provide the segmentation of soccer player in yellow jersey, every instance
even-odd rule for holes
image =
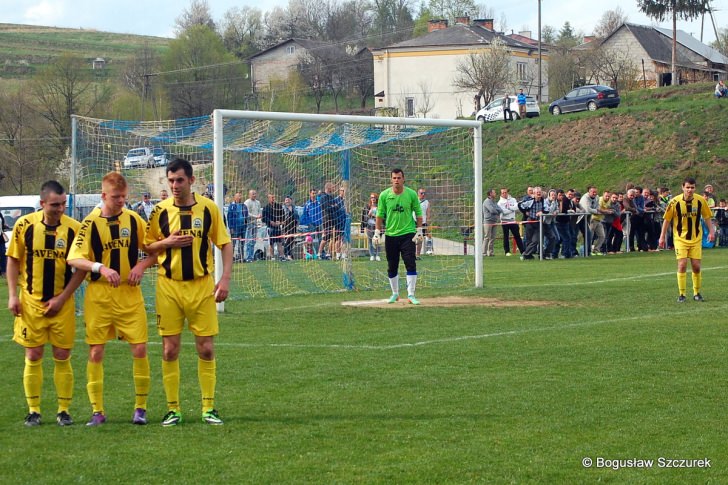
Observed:
[[[665,211],[663,224],[659,240],[659,247],[664,248],[668,229],[671,225],[677,261],[677,275],[679,295],[677,301],[683,304],[686,300],[686,291],[687,279],[686,275],[687,265],[687,260],[690,259],[692,269],[693,299],[702,303],[703,298],[700,292],[702,284],[701,264],[702,252],[702,233],[701,219],[704,220],[709,231],[708,238],[710,242],[715,240],[715,231],[711,221],[712,213],[706,201],[702,196],[695,194],[696,182],[694,178],[687,177],[683,182],[682,188],[683,193],[670,200]]]
[[[25,426],[37,426],[41,424],[41,393],[43,378],[42,361],[45,343],[51,342],[54,360],[54,381],[58,402],[57,424],[61,426],[74,424],[68,410],[71,403],[74,379],[70,358],[75,336],[75,315],[74,292],[82,282],[86,273],[82,271],[73,272],[66,262],[66,256],[81,226],[77,221],[65,215],[66,197],[64,188],[57,181],[48,181],[42,185],[40,195],[42,210],[20,218],[15,224],[7,253],[8,259],[7,272],[9,297],[8,308],[15,317],[13,340],[25,348],[25,363],[23,382],[29,412],[25,419]]]
[[[91,279],[85,294],[86,341],[89,345],[89,355],[87,365],[87,389],[93,413],[86,426],[98,426],[106,421],[103,396],[104,381],[103,364],[105,343],[116,335],[130,344],[133,361],[133,379],[135,391],[135,408],[132,420],[133,424],[143,425],[147,423],[146,411],[150,380],[150,369],[147,354],[148,331],[145,307],[140,285],[145,270],[156,262],[152,256],[140,260],[139,253],[143,248],[145,223],[137,213],[125,208],[128,191],[126,179],[116,172],[110,172],[102,178],[102,206],[93,210],[83,221],[78,235],[68,257],[69,264],[80,270],[91,272]]]
[[[151,250],[157,254],[159,263],[156,298],[157,328],[163,339],[163,384],[167,400],[168,411],[162,422],[162,426],[176,426],[182,419],[179,395],[180,377],[179,357],[182,331],[186,320],[194,336],[198,359],[198,376],[202,399],[202,421],[212,425],[222,425],[223,421],[215,409],[216,363],[214,349],[214,336],[218,334],[218,320],[215,303],[224,301],[228,296],[233,256],[233,246],[218,206],[211,200],[191,191],[194,180],[192,165],[185,159],[175,159],[167,165],[166,174],[172,197],[157,204],[150,217],[145,242]],[[215,284],[214,273],[213,244],[221,250],[223,265],[222,278]]]

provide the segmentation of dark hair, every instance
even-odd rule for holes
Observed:
[[[695,178],[691,177],[686,177],[684,180],[682,185],[689,184],[695,185],[696,183],[696,182]]]
[[[175,172],[181,169],[183,169],[186,176],[191,178],[193,175],[193,168],[191,163],[187,160],[180,158],[176,158],[167,165],[166,169],[166,173]]]
[[[403,178],[404,177],[404,173],[402,169],[400,168],[395,168],[391,170],[391,174],[396,174],[394,173],[402,174]]]
[[[50,192],[61,195],[65,193],[64,187],[58,182],[54,180],[50,180],[42,184],[40,192],[40,199],[44,201]]]

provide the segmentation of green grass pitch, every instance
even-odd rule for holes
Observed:
[[[0,382],[0,483],[592,483],[725,483],[728,469],[726,401],[728,394],[728,250],[704,250],[704,303],[676,304],[675,258],[671,252],[594,257],[587,260],[525,261],[501,256],[485,259],[485,289],[417,292],[424,305],[401,308],[345,307],[341,301],[387,298],[387,281],[380,291],[234,301],[228,303],[217,342],[218,374],[217,406],[226,425],[214,428],[201,423],[195,356],[189,333],[185,333],[181,362],[184,424],[173,429],[159,426],[165,410],[161,378],[161,344],[149,315],[152,376],[148,427],[130,425],[133,404],[130,354],[126,345],[114,341],[107,346],[105,369],[107,424],[94,430],[83,426],[91,413],[85,389],[86,346],[80,321],[73,361],[76,380],[72,412],[77,424],[69,428],[56,427],[51,352],[46,348],[43,405],[44,425],[27,430],[22,423],[26,410],[22,389],[22,349],[10,341],[12,320],[7,310],[0,315],[0,362],[4,377]],[[509,306],[426,307],[427,298],[445,295],[499,298]],[[710,459],[710,468],[666,468],[658,459]],[[651,468],[596,467],[597,460],[654,460]],[[0,298],[7,299],[7,283],[0,283]],[[541,306],[518,305],[518,301],[541,301]],[[583,467],[585,457],[593,460],[592,467]]]

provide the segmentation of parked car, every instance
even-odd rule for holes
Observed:
[[[169,159],[168,155],[163,148],[159,147],[153,148],[154,166],[159,167],[165,167],[169,163]]]
[[[154,166],[155,160],[153,152],[151,148],[143,147],[135,148],[129,150],[123,161],[123,169],[142,168],[149,168]]]
[[[587,110],[594,111],[599,108],[616,108],[620,103],[620,98],[617,90],[607,86],[599,85],[589,85],[576,88],[569,92],[563,97],[552,102],[549,107],[549,112],[556,116],[562,113]]]
[[[498,121],[504,121],[502,104],[503,96],[496,98],[476,113],[476,120],[485,122]],[[540,108],[534,97],[527,95],[526,110],[526,118],[536,117],[540,115]],[[520,119],[518,105],[516,95],[509,96],[510,101],[511,119],[514,120]]]

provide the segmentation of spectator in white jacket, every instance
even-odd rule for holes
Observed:
[[[501,208],[501,218],[503,233],[504,250],[506,256],[511,256],[510,247],[510,242],[509,233],[512,235],[516,242],[519,251],[522,255],[524,247],[519,230],[519,226],[516,221],[516,214],[518,210],[518,203],[516,199],[509,194],[509,188],[501,188],[500,194],[500,198],[497,205]]]

